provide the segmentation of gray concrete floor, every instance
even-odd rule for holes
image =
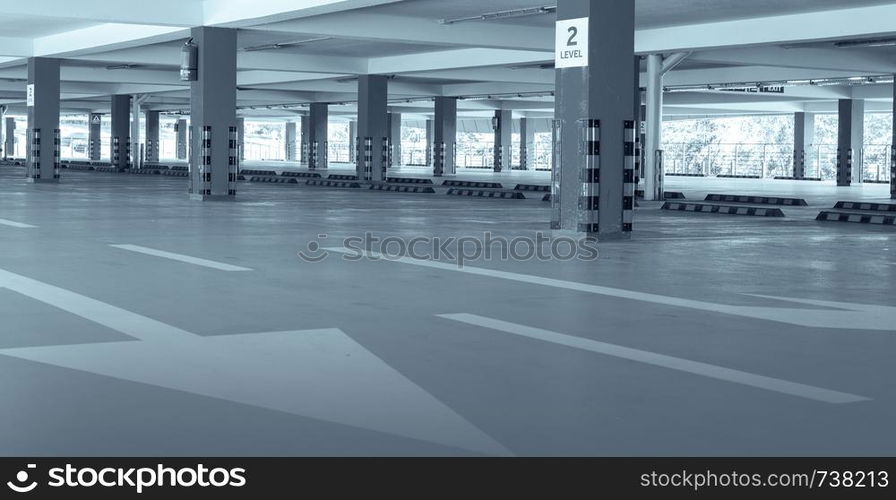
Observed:
[[[593,262],[477,260],[461,271],[391,261],[347,261],[334,254],[315,264],[296,258],[313,241],[339,247],[343,238],[371,232],[381,236],[530,236],[548,229],[549,210],[539,194],[526,200],[500,200],[241,183],[237,203],[189,202],[182,178],[63,171],[60,185],[27,185],[21,168],[0,167],[0,220],[34,227],[0,224],[0,448],[3,455],[887,455],[896,454],[896,363],[896,299],[896,231],[891,227],[813,221],[818,210],[838,200],[887,200],[887,186],[836,187],[810,182],[667,178],[667,188],[700,200],[707,192],[804,196],[810,208],[787,208],[783,219],[662,212],[658,203],[641,202],[633,241],[600,243],[600,258]],[[126,250],[109,245],[134,245],[250,269],[236,272]],[[547,183],[547,173],[460,172],[457,178]],[[476,325],[441,314],[474,314]],[[425,169],[404,168],[401,174],[422,175]]]

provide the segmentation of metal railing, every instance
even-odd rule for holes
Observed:
[[[456,163],[458,168],[489,169],[493,168],[494,162],[494,143],[457,143],[456,148]],[[547,145],[537,142],[528,144],[527,155],[530,164],[528,169],[551,171],[552,149],[548,143]],[[520,152],[519,145],[515,144],[511,149],[511,163],[514,169],[520,166]]]
[[[251,142],[247,141],[244,146],[245,148],[245,158],[249,160],[266,160],[281,161],[285,159],[285,149],[282,145],[278,144]]]
[[[792,144],[786,143],[665,143],[663,148],[665,169],[666,173],[681,174],[701,174],[706,176],[735,175],[756,176],[762,178],[785,177],[793,175],[794,150]],[[805,150],[805,177],[816,177],[826,180],[835,179],[837,164],[837,144],[819,144]],[[863,179],[878,180],[882,181],[887,179],[892,147],[888,144],[865,144],[858,154],[863,166]]]
[[[401,165],[414,166],[427,166],[427,150],[428,146],[424,143],[403,143],[401,150]]]
[[[329,162],[334,163],[350,163],[350,150],[351,144],[348,142],[328,142],[328,152]]]

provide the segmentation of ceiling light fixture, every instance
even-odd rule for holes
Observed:
[[[245,47],[241,50],[248,52],[254,51],[273,50],[304,45],[316,42],[324,41],[333,39],[333,37],[328,36],[326,37],[319,37],[300,40],[291,41],[267,44]]]
[[[133,69],[138,67],[138,65],[134,64],[120,64],[116,65],[110,65],[105,67],[106,70],[114,70],[129,69]]]
[[[552,14],[556,12],[556,6],[540,6],[536,7],[524,8],[500,11],[484,13],[485,14],[449,19],[441,19],[438,24],[447,25],[472,21],[486,21],[525,17],[537,15],[541,15]]]
[[[885,38],[881,39],[866,39],[846,40],[835,42],[834,46],[838,48],[876,47],[881,47],[896,46],[896,38]]]

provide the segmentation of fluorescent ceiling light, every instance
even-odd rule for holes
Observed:
[[[480,15],[463,17],[450,19],[441,19],[438,23],[446,25],[472,21],[485,21],[506,19],[541,15],[552,14],[556,12],[556,6],[540,6],[536,7],[524,8],[484,13]]]
[[[896,38],[885,38],[881,39],[864,39],[846,40],[835,42],[834,46],[838,48],[870,47],[879,47],[896,46]]]
[[[110,70],[131,69],[137,68],[139,66],[135,64],[119,64],[117,65],[110,65],[105,67],[105,69]]]
[[[334,37],[321,37],[299,40],[252,46],[246,47],[241,50],[245,51],[250,51],[273,50],[304,45],[317,42],[329,40]]]

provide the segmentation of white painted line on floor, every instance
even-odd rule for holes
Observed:
[[[684,241],[684,242],[697,240],[704,241],[726,241],[737,240],[742,241],[748,239],[758,239],[771,237],[771,235],[736,235],[731,236],[684,237],[651,237],[635,238],[631,241],[643,242],[666,241]],[[630,241],[610,241],[602,243],[602,245],[615,243],[628,244]]]
[[[3,225],[16,228],[35,228],[39,226],[37,226],[21,223],[4,219],[0,219],[0,225]]]
[[[709,364],[587,339],[472,314],[461,313],[457,314],[442,314],[436,316],[468,324],[583,350],[693,374],[715,379],[823,402],[837,404],[851,403],[870,400],[865,397],[803,384]]]
[[[365,255],[385,261],[401,263],[424,267],[564,289],[644,302],[766,320],[795,325],[816,328],[863,330],[896,331],[896,307],[842,302],[817,301],[771,296],[760,296],[769,299],[816,305],[830,309],[811,309],[787,307],[747,306],[715,303],[609,287],[477,267],[466,265],[459,267],[453,263],[402,257],[386,256],[382,253],[370,251]],[[342,247],[329,247],[322,250],[335,253],[356,255],[357,251]]]
[[[125,244],[113,244],[109,246],[121,249],[182,262],[224,271],[233,272],[252,271],[252,269],[189,256],[135,245]]]

